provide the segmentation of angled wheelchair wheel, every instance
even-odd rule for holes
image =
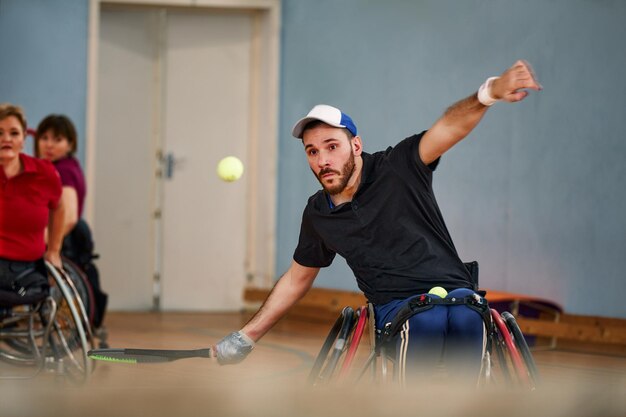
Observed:
[[[343,322],[327,363],[320,375],[320,378],[324,381],[329,381],[332,377],[342,354],[348,349],[350,342],[350,336],[355,324],[355,314],[353,309],[348,306],[341,312],[344,317]]]
[[[492,337],[492,351],[495,351],[495,356],[499,365],[498,370],[499,368],[501,378],[504,383],[511,384],[512,378],[507,361],[506,350],[506,345],[504,339],[495,328]],[[492,368],[492,370],[492,376],[496,374]],[[495,382],[501,382],[497,378]]]
[[[319,373],[327,358],[329,352],[339,332],[343,322],[344,318],[343,314],[340,314],[328,334],[323,345],[318,354],[315,360],[312,368],[309,374],[307,381],[308,385],[314,385],[319,377]]]
[[[85,316],[81,301],[63,275],[52,264],[46,263],[48,270],[53,279],[53,284],[50,289],[50,294],[56,304],[57,310],[53,320],[49,338],[49,351],[46,357],[57,367],[56,371],[65,376],[71,381],[79,383],[86,381],[92,371],[92,361],[88,358],[87,353],[92,347],[88,331],[88,320]]]
[[[503,312],[501,316],[504,320],[507,327],[511,333],[514,341],[523,359],[532,382],[534,384],[538,383],[539,376],[536,364],[528,345],[514,316],[508,312]]]
[[[78,274],[75,278],[71,278],[70,274],[66,270],[58,271],[63,279],[63,281],[67,286],[73,298],[73,303],[77,311],[86,334],[88,344],[93,348],[95,345],[94,337],[92,329],[92,322],[90,319],[88,311],[83,300],[81,291],[89,293],[88,282],[86,287],[84,282],[80,279]]]
[[[32,369],[26,372],[20,370],[15,372],[0,372],[0,379],[28,379],[36,377],[44,368],[45,362],[45,342],[50,334],[52,319],[56,313],[56,303],[46,294],[43,300],[16,306],[9,311],[0,312],[0,347],[0,360],[19,367]]]
[[[491,315],[497,331],[503,342],[503,346],[511,363],[517,382],[521,385],[533,389],[534,385],[530,378],[527,368],[521,355],[514,341],[509,329],[505,323],[501,315],[495,309],[491,309]],[[500,364],[503,368],[507,366],[508,361],[505,359],[503,363]]]
[[[364,332],[367,322],[369,313],[367,306],[361,306],[356,313],[358,318],[354,328],[354,332],[350,341],[346,356],[340,370],[339,377],[341,379],[345,378],[348,373],[359,346],[361,338]]]
[[[382,349],[379,345],[376,329],[374,305],[372,303],[368,303],[366,307],[367,309],[367,319],[369,322],[368,328],[369,336],[370,354],[361,368],[356,378],[356,382],[361,381],[366,372],[370,371],[371,375],[371,380],[375,382],[377,375],[377,359],[381,354]],[[381,364],[383,378],[386,378],[387,372],[386,359],[382,357]]]
[[[95,297],[91,285],[82,269],[66,257],[62,257],[63,267],[74,288],[78,294],[82,303],[91,329],[93,326],[95,317],[96,307]]]
[[[345,350],[349,341],[349,336],[354,324],[354,311],[351,307],[347,306],[343,310],[331,329],[315,361],[307,381],[311,385],[318,385],[326,383],[330,380],[342,354]]]

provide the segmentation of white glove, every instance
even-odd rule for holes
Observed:
[[[242,332],[234,332],[220,340],[216,346],[218,363],[221,365],[230,364],[235,364],[243,361],[253,348],[254,348],[255,342]]]

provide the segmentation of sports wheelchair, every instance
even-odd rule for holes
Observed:
[[[415,298],[399,311],[394,320],[381,330],[376,329],[374,315],[374,306],[370,303],[355,310],[349,306],[344,308],[332,327],[309,373],[308,384],[315,386],[346,381],[350,374],[354,381],[360,381],[370,369],[372,381],[380,377],[384,382],[389,379],[389,365],[395,366],[395,335],[402,324],[413,314],[417,314],[438,304],[456,305],[465,304],[481,314],[487,334],[487,344],[478,381],[481,386],[503,382],[510,386],[519,386],[534,390],[539,380],[538,371],[528,344],[512,314],[505,311],[501,313],[489,307],[484,297],[487,293],[477,290],[477,263],[465,264],[471,269],[474,289],[479,295],[458,299],[442,299],[425,294]],[[352,372],[351,368],[368,321],[369,325],[370,353],[358,373]]]
[[[5,371],[0,375],[0,379],[25,379],[35,377],[45,369],[54,372],[56,376],[64,377],[73,382],[85,382],[93,370],[92,360],[88,358],[87,353],[95,344],[88,312],[90,308],[89,287],[79,269],[68,260],[63,259],[64,270],[59,270],[48,262],[40,263],[39,267],[45,269],[49,279],[50,290],[32,295],[22,296],[16,292],[0,290],[0,361],[23,368],[29,368],[26,372],[13,367],[10,375]]]

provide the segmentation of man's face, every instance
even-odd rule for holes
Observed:
[[[352,143],[343,129],[333,127],[326,125],[321,125],[305,131],[302,139],[310,168],[322,186],[329,194],[333,195],[341,193],[346,187],[355,169],[355,160],[354,149]]]

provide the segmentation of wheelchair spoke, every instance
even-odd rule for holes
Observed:
[[[30,297],[37,303],[23,305],[0,311],[1,316],[0,337],[2,344],[0,351],[0,359],[19,365],[36,366],[35,372],[28,375],[2,375],[2,379],[22,379],[35,377],[48,364],[57,366],[62,375],[72,382],[84,382],[91,373],[92,365],[87,353],[89,349],[88,341],[93,342],[89,319],[79,291],[64,271],[57,269],[49,263],[45,262],[50,284],[48,293]]]
[[[62,347],[65,354],[63,359],[65,358],[69,358],[73,365],[80,370],[84,369],[76,359],[73,353],[72,349],[65,336],[62,329],[55,322],[54,326],[59,343],[60,341],[60,346]]]
[[[53,292],[58,305],[58,309],[54,321],[54,331],[50,338],[53,343],[51,348],[60,358],[67,360],[66,375],[74,382],[84,382],[92,372],[91,360],[86,356],[89,349],[88,340],[92,342],[89,323],[78,294],[73,286],[66,277],[66,274],[49,266],[56,285]]]

